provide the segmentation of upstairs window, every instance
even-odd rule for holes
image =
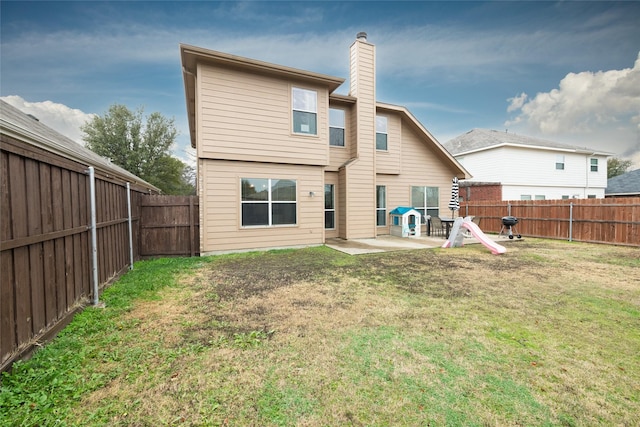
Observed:
[[[387,117],[381,116],[376,116],[376,150],[387,151],[388,147],[387,140]]]
[[[558,170],[564,170],[565,168],[565,156],[563,155],[557,155],[556,158],[555,169]]]
[[[242,223],[242,227],[259,226],[296,225],[296,213],[297,209],[296,196],[296,181],[284,179],[242,178],[241,185]]]
[[[329,142],[331,146],[345,147],[345,111],[340,109],[336,109],[330,108],[329,111],[330,136],[330,140]]]
[[[293,132],[301,134],[317,135],[317,93],[316,91],[292,87],[292,94],[293,118]]]
[[[596,158],[591,158],[590,161],[590,171],[593,172],[598,172],[598,159]]]

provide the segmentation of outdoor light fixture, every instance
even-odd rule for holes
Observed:
[[[309,195],[310,197],[314,197],[315,196],[315,192],[311,191],[310,190]]]

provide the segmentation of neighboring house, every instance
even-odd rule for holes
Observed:
[[[399,206],[412,206],[424,214],[447,213],[452,177],[469,178],[469,174],[404,107],[376,102],[375,89],[375,47],[366,41],[366,34],[360,33],[350,49],[350,94],[345,96],[334,93],[344,79],[186,45],[180,46],[191,140],[197,152],[197,190],[200,200],[201,254],[264,248],[321,245],[328,238],[369,238],[390,233],[388,212]]]
[[[636,170],[628,172],[618,176],[608,179],[607,186],[605,193],[605,197],[640,197],[640,169],[636,169]]]
[[[607,158],[613,154],[586,148],[562,144],[501,131],[478,129],[474,129],[451,140],[443,145],[473,176],[472,182],[500,182],[502,186],[502,200],[564,199],[573,198],[603,198],[607,182]]]

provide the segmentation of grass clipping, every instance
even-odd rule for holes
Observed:
[[[108,377],[103,386],[81,396],[70,412],[70,424],[81,425],[548,425],[638,425],[640,421],[640,263],[638,249],[529,239],[509,245],[507,254],[494,257],[477,244],[455,249],[402,251],[353,257],[325,248],[228,255],[213,258],[179,276],[178,285],[159,290],[153,299],[140,299],[116,321],[120,328],[89,368]]]

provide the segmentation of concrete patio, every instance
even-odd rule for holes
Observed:
[[[404,238],[388,235],[383,235],[376,238],[343,240],[339,238],[329,239],[326,240],[326,246],[345,253],[353,255],[404,250],[427,249],[440,248],[445,241],[444,237],[424,236],[408,238]],[[491,239],[502,243],[510,241],[504,237],[498,237],[498,235],[488,235]],[[464,240],[464,245],[480,243],[477,239],[471,237]]]

